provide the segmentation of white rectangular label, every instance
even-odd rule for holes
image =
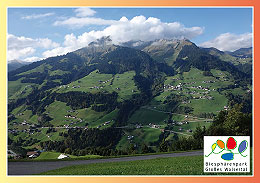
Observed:
[[[224,173],[233,172],[250,172],[250,137],[248,136],[204,136],[204,172],[226,172]]]

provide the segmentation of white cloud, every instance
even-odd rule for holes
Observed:
[[[28,47],[38,47],[48,49],[46,48],[51,48],[59,46],[59,44],[47,38],[40,38],[34,39],[22,36],[19,37],[12,34],[8,34],[7,38],[8,40],[8,49],[20,49]]]
[[[118,44],[132,40],[136,40],[149,41],[156,39],[161,39],[165,38],[171,39],[175,38],[177,39],[186,38],[191,39],[203,33],[203,28],[199,27],[185,27],[182,23],[176,22],[166,23],[157,18],[151,17],[147,18],[143,16],[137,16],[129,20],[125,17],[123,17],[119,20],[110,20],[96,19],[99,21],[92,21],[97,18],[76,18],[74,17],[63,21],[55,22],[56,25],[60,24],[66,25],[83,26],[87,24],[95,24],[102,25],[109,24],[109,26],[102,30],[86,32],[81,35],[76,37],[74,34],[70,34],[66,35],[64,39],[63,46],[58,47],[47,51],[43,53],[43,56],[46,57],[64,54],[86,46],[91,42],[104,36],[110,36],[114,44]],[[82,22],[78,21],[81,20]]]
[[[118,21],[112,20],[106,20],[101,18],[89,17],[92,16],[97,12],[87,7],[76,8],[75,11],[76,17],[63,18],[62,20],[58,20],[53,23],[54,26],[67,26],[74,29],[77,28],[81,28],[85,26],[92,25],[110,25],[115,23]]]
[[[77,8],[75,11],[77,17],[81,17],[92,16],[97,12],[87,7],[79,7],[81,8]]]
[[[214,47],[222,51],[234,51],[240,48],[244,48],[251,47],[252,45],[252,33],[238,34],[240,35],[229,33],[225,33],[220,35],[214,39],[200,44],[200,46],[205,47]]]
[[[35,53],[37,48],[47,49],[51,49],[59,46],[59,44],[47,38],[40,38],[34,39],[22,36],[20,37],[16,36],[12,34],[8,34],[7,37],[8,47],[8,51],[7,60],[20,59],[24,59],[22,58],[27,57]]]
[[[116,21],[114,20],[107,20],[99,18],[89,17],[71,17],[69,18],[64,20],[58,21],[56,21],[52,24],[55,26],[69,26],[71,28],[81,28],[88,25],[110,25],[116,23]]]
[[[28,19],[26,20],[35,19],[44,18],[45,17],[52,16],[56,13],[47,13],[43,14],[37,14],[27,15],[20,18],[24,19]]]
[[[25,47],[27,48],[23,48],[18,50],[12,49],[8,49],[7,54],[7,60],[9,61],[22,58],[23,57],[31,55],[35,52],[35,49],[31,47]]]
[[[42,54],[44,58],[52,57],[55,56],[59,55],[63,55],[67,53],[76,50],[72,48],[74,47],[58,47],[51,50],[48,50],[44,52],[42,53],[44,54]]]
[[[113,24],[106,28],[102,31],[104,35],[102,36],[111,36],[112,40],[116,43],[125,42],[131,40],[137,40],[148,41],[156,39],[167,38],[181,38],[185,37],[190,39],[199,35],[203,33],[203,28],[199,27],[194,27],[188,28],[178,22],[167,23],[163,22],[159,19],[152,17],[147,18],[143,16],[137,16],[129,20],[125,17],[123,17],[119,20],[117,24]]]
[[[24,59],[23,60],[23,61],[30,62],[39,61],[45,58],[41,58],[36,56],[31,56],[33,57],[28,57]]]

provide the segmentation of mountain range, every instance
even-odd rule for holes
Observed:
[[[31,64],[29,62],[25,62],[20,60],[12,60],[8,62],[8,72],[12,71],[25,65]]]
[[[213,48],[201,48],[187,39],[163,39],[145,42],[141,41],[131,41],[118,45],[114,45],[109,37],[105,37],[91,43],[86,47],[60,56],[52,57],[12,70],[8,73],[8,124],[10,141],[19,142],[23,148],[40,148],[57,146],[59,151],[64,151],[63,141],[68,144],[74,144],[68,136],[76,133],[72,129],[88,130],[89,135],[100,139],[103,135],[110,139],[109,143],[87,142],[83,148],[97,146],[120,150],[124,150],[133,144],[137,150],[141,150],[142,143],[156,150],[162,139],[173,140],[185,136],[190,136],[198,125],[209,127],[212,118],[222,110],[226,110],[232,106],[235,100],[242,100],[244,96],[252,94],[252,48],[246,48],[231,52],[223,52]],[[81,137],[87,135],[80,131]],[[250,105],[244,110],[251,110]],[[113,133],[112,138],[108,135]]]

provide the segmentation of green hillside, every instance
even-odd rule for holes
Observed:
[[[119,96],[119,100],[122,100],[129,99],[133,93],[139,93],[139,91],[136,86],[134,82],[133,77],[135,76],[135,72],[134,71],[130,71],[119,74],[111,75],[113,74],[102,74],[98,72],[100,71],[95,70],[88,75],[83,78],[66,85],[59,86],[56,91],[60,93],[62,93],[72,91],[79,91],[95,93],[106,91],[107,92],[113,92],[113,91],[117,92]]]
[[[159,40],[145,44],[140,49],[109,44],[96,46],[97,42],[74,52],[33,63],[9,72],[8,77],[8,129],[9,145],[17,146],[28,150],[45,149],[58,152],[64,152],[68,147],[74,155],[98,154],[104,156],[140,152],[168,151],[164,149],[165,143],[172,144],[183,138],[190,139],[198,128],[209,129],[220,111],[228,111],[237,104],[243,103],[243,110],[250,114],[252,107],[252,78],[248,73],[241,71],[249,68],[239,68],[231,63],[233,57],[245,60],[249,57],[249,50],[244,50],[231,54],[221,52],[215,49],[205,51],[188,40]],[[247,58],[240,55],[244,53],[248,54]],[[230,56],[223,59],[227,54]]]

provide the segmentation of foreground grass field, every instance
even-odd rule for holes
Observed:
[[[34,160],[57,160],[57,159],[61,153],[55,152],[44,152],[40,154],[41,155]],[[81,156],[77,156],[69,155],[70,158],[75,159],[81,159],[79,158],[86,159],[95,159],[100,158],[103,156],[95,155],[91,155]]]
[[[161,158],[149,160],[144,160],[124,162],[102,163],[86,165],[83,165],[67,167],[43,173],[43,175],[180,175],[193,174],[199,175],[203,173],[203,156],[192,156],[190,157],[166,158]]]
[[[42,152],[39,157],[36,158],[36,160],[49,159],[57,159],[58,157],[61,153],[55,152]]]
[[[85,165],[72,166],[59,169],[43,173],[40,175],[213,175],[211,174],[205,174],[203,171],[203,156],[187,156],[185,157],[161,158],[149,160],[143,160],[124,162],[102,163],[93,164]],[[247,176],[252,174],[251,171]]]

